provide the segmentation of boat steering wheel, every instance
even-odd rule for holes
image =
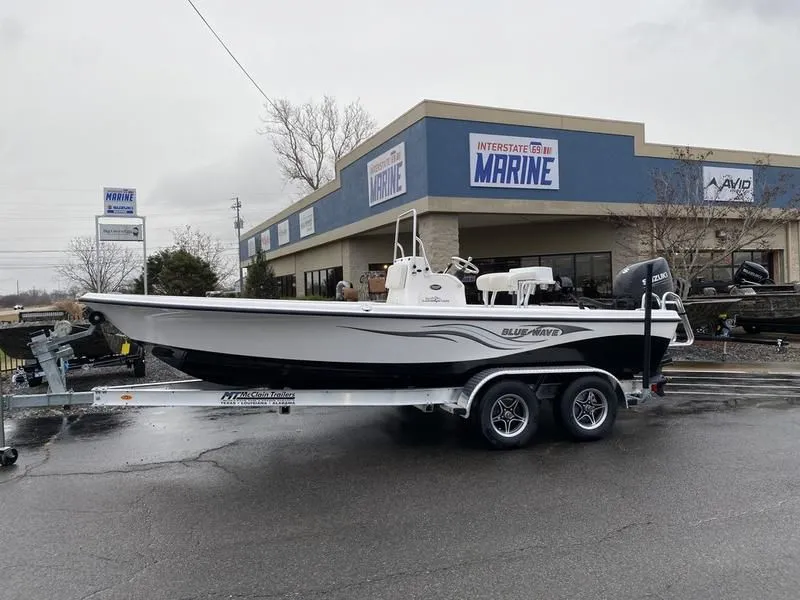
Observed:
[[[479,273],[479,270],[470,260],[464,259],[458,256],[452,256],[451,259],[453,265],[457,270],[465,272],[467,274],[475,274]]]

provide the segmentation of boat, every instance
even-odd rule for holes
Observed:
[[[695,333],[713,336],[728,334],[734,322],[734,317],[741,297],[690,297],[683,300],[688,319]]]
[[[676,342],[679,323],[687,324],[664,259],[641,262],[622,270],[615,281],[617,308],[588,308],[584,306],[541,306],[528,303],[535,289],[552,284],[552,270],[546,267],[531,267],[478,276],[477,285],[483,294],[483,304],[468,305],[461,276],[479,273],[472,260],[454,257],[443,272],[433,272],[418,234],[415,209],[397,216],[394,258],[386,273],[386,302],[362,301],[356,302],[165,296],[89,293],[79,299],[90,308],[89,320],[94,323],[110,322],[131,339],[151,347],[152,355],[192,377],[227,386],[309,389],[385,389],[405,387],[463,387],[471,375],[494,367],[589,365],[627,379],[644,371],[645,317],[650,312],[651,373],[655,373],[669,345]],[[401,220],[411,215],[411,253],[399,243]],[[647,308],[644,299],[644,273],[654,268],[652,288],[657,300]],[[499,291],[511,291],[517,298],[514,306],[495,306],[494,299]]]
[[[66,311],[28,311],[20,314],[20,322],[0,325],[0,348],[7,357],[18,360],[31,360],[35,358],[30,346],[31,337],[42,332],[52,332],[59,323],[69,322],[73,334],[87,331],[91,324],[85,320],[78,320],[70,321]],[[89,336],[75,340],[72,345],[76,357],[103,357],[116,353],[111,344],[121,347],[122,343],[112,342],[114,333],[110,327],[96,328]]]
[[[688,310],[694,304],[713,299],[723,302],[736,302],[725,310],[735,319],[735,325],[740,326],[748,333],[770,332],[785,333],[800,333],[800,283],[776,284],[770,279],[768,270],[760,264],[745,260],[737,270],[731,282],[715,282],[711,284],[698,284],[694,287],[701,286],[703,295],[690,296],[684,303]]]

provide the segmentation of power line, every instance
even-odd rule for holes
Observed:
[[[191,0],[187,0],[187,1],[212,33],[238,66],[251,82],[268,102],[269,98],[259,85],[250,75],[219,36],[200,12]]]

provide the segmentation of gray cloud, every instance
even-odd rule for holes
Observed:
[[[701,0],[706,8],[720,15],[730,14],[734,12],[747,13],[767,21],[779,21],[787,18],[800,18],[800,3],[795,0]]]
[[[11,17],[0,18],[0,47],[5,52],[9,52],[21,42],[24,36],[24,28],[18,19]]]

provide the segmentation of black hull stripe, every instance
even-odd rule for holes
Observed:
[[[83,301],[87,304],[106,305],[150,309],[178,310],[190,312],[215,312],[235,314],[250,314],[337,317],[430,320],[477,321],[528,321],[534,323],[553,323],[553,321],[575,323],[644,323],[644,314],[639,318],[587,318],[556,314],[539,317],[528,313],[526,308],[520,308],[520,315],[492,315],[493,308],[486,307],[487,315],[475,313],[461,315],[457,314],[427,314],[377,313],[369,311],[355,312],[334,312],[272,308],[267,309],[243,307],[239,308],[207,306],[201,307],[192,307],[170,304],[161,304],[155,305],[92,299]],[[680,323],[680,317],[659,318],[653,310],[653,322],[664,323]],[[619,310],[613,312],[634,312],[634,311]],[[583,309],[590,313],[593,309]]]
[[[387,389],[401,387],[462,387],[473,373],[492,367],[527,367],[583,364],[603,369],[619,377],[632,375],[642,371],[644,342],[642,336],[629,335],[588,339],[511,354],[493,359],[459,362],[448,361],[446,356],[436,363],[366,363],[322,362],[246,357],[162,347],[154,347],[153,354],[165,362],[192,377],[235,387],[261,387],[307,389]],[[652,338],[651,372],[656,373],[670,342],[664,338]]]

